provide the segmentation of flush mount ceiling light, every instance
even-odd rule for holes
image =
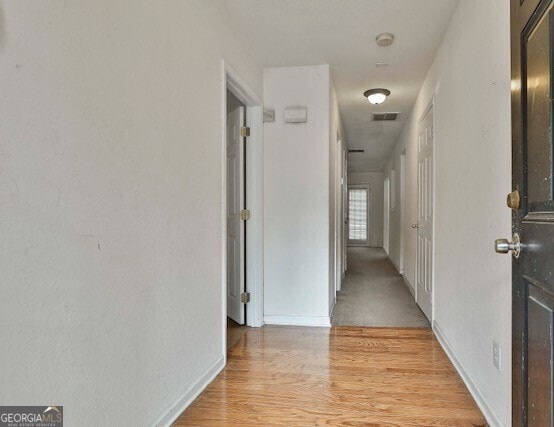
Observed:
[[[364,97],[366,97],[371,104],[376,105],[382,104],[390,94],[391,93],[389,90],[381,88],[377,88],[375,89],[371,89],[364,92]]]

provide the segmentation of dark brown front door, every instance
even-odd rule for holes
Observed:
[[[518,204],[516,193],[512,196],[514,244],[511,249],[517,249],[517,236],[521,242],[519,258],[515,257],[517,250],[513,252],[513,426],[554,426],[553,406],[554,256],[554,201],[552,137],[553,110],[552,106],[554,26],[553,0],[512,0],[512,66],[513,188],[519,192],[521,200]]]

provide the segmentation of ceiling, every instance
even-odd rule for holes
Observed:
[[[349,149],[365,149],[365,154],[349,154],[349,170],[368,171],[382,171],[400,134],[459,0],[214,0],[220,3],[236,27],[237,34],[252,51],[255,58],[265,67],[314,65],[329,64],[338,99],[341,116]],[[371,106],[362,94],[367,88],[384,87],[391,91],[390,97],[381,106]],[[371,112],[402,112],[397,122],[371,122]],[[393,45],[385,48],[377,46],[374,38],[382,32],[391,32],[396,36]],[[389,62],[388,67],[377,67],[376,62]]]

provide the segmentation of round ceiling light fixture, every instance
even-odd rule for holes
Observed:
[[[391,33],[381,33],[383,34],[379,34],[376,38],[377,45],[381,47],[386,47],[391,46],[394,40],[394,35]]]
[[[376,105],[382,104],[391,93],[389,90],[382,88],[377,88],[375,89],[371,89],[364,92],[364,97],[366,97],[371,104]]]

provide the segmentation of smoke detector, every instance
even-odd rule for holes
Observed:
[[[394,40],[394,35],[390,33],[381,33],[383,34],[379,34],[376,38],[377,45],[381,47],[386,47],[391,46]]]

